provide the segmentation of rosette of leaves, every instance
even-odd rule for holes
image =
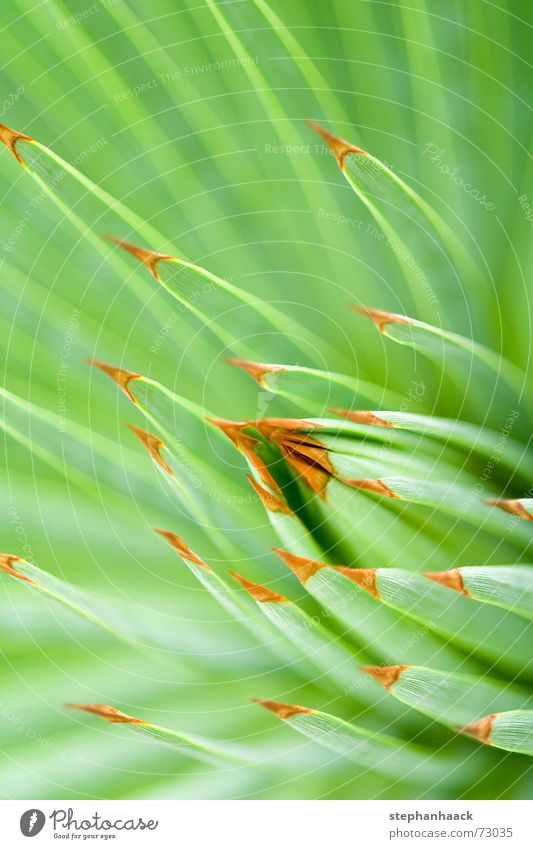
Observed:
[[[353,8],[340,0],[319,9],[253,1],[176,9],[163,1],[149,13],[138,4],[106,4],[83,19],[59,0],[26,11],[12,0],[5,40],[7,98],[0,137],[11,154],[1,156],[3,252],[1,279],[4,379],[1,391],[4,444],[2,599],[1,793],[17,798],[364,798],[529,797],[533,732],[531,629],[533,590],[530,342],[527,219],[528,139],[525,22],[501,9],[473,3],[444,21],[421,4],[380,9],[360,3],[353,27]]]

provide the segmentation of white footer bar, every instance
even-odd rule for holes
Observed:
[[[8,848],[22,846],[35,848],[66,845],[133,847],[179,847],[185,849],[215,849],[219,846],[237,849],[323,849],[334,847],[345,849],[379,849],[445,847],[452,849],[480,847],[510,849],[531,849],[533,842],[531,819],[532,803],[527,801],[396,801],[118,801],[0,801],[1,846]]]

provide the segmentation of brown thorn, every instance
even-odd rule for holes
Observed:
[[[425,572],[424,576],[429,579],[436,582],[449,589],[468,597],[470,596],[464,585],[463,577],[459,569],[456,568],[448,571],[432,572]]]
[[[315,712],[311,709],[297,705],[293,705],[285,703],[269,700],[254,698],[251,701],[276,715],[280,720],[286,720],[295,715],[302,714],[308,714]]]
[[[281,595],[267,588],[249,581],[236,573],[232,571],[229,573],[258,603],[288,603],[288,599]]]
[[[321,466],[332,474],[334,474],[334,469],[329,459],[327,450],[323,444],[317,440],[306,435],[302,436],[298,434],[280,432],[273,434],[272,441],[285,451],[300,454]]]
[[[2,142],[23,167],[27,167],[26,164],[17,152],[16,147],[17,142],[22,141],[33,142],[32,138],[26,135],[13,130],[5,125],[0,123],[0,142]]]
[[[266,508],[271,512],[278,513],[282,513],[291,515],[294,513],[285,502],[275,496],[266,489],[260,486],[251,475],[247,474],[246,477]]]
[[[397,682],[402,671],[410,667],[406,665],[393,665],[389,666],[363,666],[362,670],[373,677],[381,685],[388,690]]]
[[[99,704],[66,704],[65,707],[72,709],[85,711],[94,714],[111,723],[121,723],[143,725],[147,724],[145,721],[131,717],[115,708],[110,706]]]
[[[249,462],[254,468],[264,484],[268,487],[276,492],[281,493],[281,489],[270,473],[267,466],[264,462],[254,450],[252,446],[255,441],[251,440],[251,446],[243,445],[241,449]]]
[[[171,476],[175,476],[172,470],[167,464],[160,454],[161,449],[166,447],[165,443],[158,437],[132,424],[127,423],[127,427],[135,434],[147,450],[152,458],[165,472]]]
[[[344,173],[344,159],[348,153],[353,153],[361,155],[366,155],[365,151],[353,145],[349,142],[338,137],[316,123],[311,121],[307,121],[308,126],[320,135],[323,140],[333,152],[340,168]]]
[[[341,478],[342,482],[347,485],[375,493],[375,494],[397,499],[400,497],[381,480],[377,479],[349,479]]]
[[[279,486],[273,478],[265,463],[255,450],[258,440],[252,436],[242,432],[246,428],[255,428],[263,438],[278,445],[287,463],[306,481],[313,491],[324,497],[325,488],[330,476],[335,473],[329,461],[326,449],[317,441],[305,434],[297,435],[292,431],[313,429],[320,426],[305,420],[278,418],[272,418],[255,421],[251,420],[238,422],[228,420],[211,418],[207,420],[221,429],[224,433],[247,458],[258,474],[265,485],[277,492],[281,491]]]
[[[180,557],[188,561],[192,562],[208,571],[212,571],[202,559],[192,551],[180,537],[174,533],[160,528],[153,529],[164,538],[176,550]]]
[[[306,581],[314,575],[318,571],[328,565],[325,563],[307,558],[294,555],[279,548],[272,549],[285,563],[293,572],[304,586]]]
[[[486,744],[489,742],[493,722],[497,715],[498,714],[491,714],[476,722],[463,727],[459,730],[466,734],[473,737]]]
[[[279,431],[288,434],[293,431],[304,431],[317,429],[322,427],[321,424],[303,419],[271,417],[248,423],[253,425],[267,438]],[[302,440],[308,440],[307,434],[300,434]]]
[[[355,423],[376,426],[391,428],[396,427],[390,422],[377,416],[372,411],[356,411],[332,407],[329,411]]]
[[[160,279],[156,268],[158,262],[163,261],[173,261],[176,259],[169,255],[143,248],[121,239],[107,234],[104,238],[109,241],[120,247],[132,255],[144,265],[152,274],[157,281]]]
[[[128,387],[131,380],[142,379],[142,376],[138,373],[131,372],[118,367],[111,366],[98,360],[88,359],[87,363],[98,368],[106,374],[117,383],[120,388],[134,404],[138,403]]]
[[[491,506],[495,506],[508,513],[527,521],[533,521],[533,514],[527,511],[521,503],[519,499],[486,499],[486,503]]]
[[[242,430],[249,425],[249,422],[243,421],[235,421],[208,417],[207,421],[217,427],[239,448],[243,437]],[[251,437],[244,436],[247,438],[251,439]]]
[[[208,421],[221,429],[224,434],[231,440],[238,450],[242,452],[250,464],[255,469],[261,480],[265,485],[276,492],[281,493],[280,488],[270,473],[267,466],[254,449],[258,443],[257,439],[243,432],[244,428],[254,425],[256,423],[250,421],[236,422],[228,420],[216,419],[209,418]]]
[[[231,365],[241,369],[247,373],[263,387],[265,384],[263,379],[265,375],[280,372],[286,371],[286,366],[259,363],[242,359],[228,358],[226,361]]]
[[[376,577],[376,569],[360,569],[341,566],[335,566],[334,569],[355,583],[367,592],[379,600],[381,598],[377,588]]]
[[[299,437],[293,434],[282,431],[272,434],[272,440],[279,448],[286,462],[293,471],[306,482],[313,492],[317,493],[321,498],[325,498],[327,484],[332,476],[336,474],[335,470],[330,461],[327,449],[319,442],[307,436]]]
[[[384,329],[387,324],[401,324],[408,325],[412,323],[412,321],[409,317],[377,309],[367,308],[356,306],[351,307],[358,313],[371,319],[379,331],[383,333]]]
[[[18,579],[34,584],[35,582],[16,570],[13,566],[14,563],[19,562],[23,562],[22,558],[16,555],[6,554],[0,554],[0,571],[4,572],[9,575]]]
[[[312,491],[325,501],[327,485],[331,477],[330,473],[310,462],[304,457],[295,453],[291,453],[284,456],[288,464],[296,474],[298,478],[302,478]]]
[[[278,418],[268,418],[255,421],[255,420],[237,421],[207,417],[209,422],[222,430],[224,434],[236,444],[242,437],[242,430],[247,427],[254,427],[266,439],[270,440],[282,433],[286,434],[289,439],[289,431],[312,430],[323,426],[320,424],[298,419]],[[311,444],[320,445],[317,442],[312,443],[311,438],[302,433],[300,439]],[[246,436],[251,441],[254,438]]]

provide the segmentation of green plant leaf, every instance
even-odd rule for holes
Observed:
[[[422,315],[432,315],[440,311],[444,313],[466,300],[459,270],[462,266],[469,274],[469,282],[480,295],[484,288],[476,269],[464,246],[448,225],[430,204],[378,158],[334,135],[317,124],[309,124],[331,149],[344,176],[351,187],[370,212],[381,232],[376,235],[385,241],[397,260],[414,303]]]
[[[467,597],[486,603],[498,606],[529,619],[533,619],[533,566],[517,565],[515,566],[494,566],[486,567],[480,566],[462,567],[442,572],[428,572],[425,576],[436,582]]]
[[[182,753],[202,760],[215,758],[239,762],[243,762],[248,759],[237,747],[215,741],[195,737],[135,718],[123,713],[117,709],[106,705],[92,704],[70,704],[66,707],[91,713],[113,724],[122,724],[136,732],[145,735],[162,743],[180,749]]]
[[[493,714],[486,717],[461,729],[465,733],[474,737],[487,745],[513,752],[518,752],[529,755],[533,755],[533,710],[516,710]]]
[[[422,354],[434,363],[444,375],[449,376],[463,393],[464,405],[470,417],[484,425],[503,428],[511,415],[515,431],[522,436],[531,424],[531,416],[527,406],[526,397],[531,388],[529,378],[525,372],[490,349],[464,336],[407,316],[375,309],[357,308],[360,313],[369,317],[380,331],[388,338],[401,345],[409,347]]]
[[[327,713],[310,708],[257,698],[256,703],[270,711],[296,731],[308,737],[318,744],[342,756],[371,771],[375,770],[391,777],[417,783],[437,783],[444,769],[452,767],[445,753],[433,753],[413,744],[406,746],[400,740],[380,734],[370,732],[366,729]]]
[[[144,625],[138,621],[134,610],[124,610],[93,593],[78,588],[58,578],[16,555],[3,553],[0,557],[0,571],[21,582],[34,591],[49,597],[67,607],[77,615],[97,626],[109,632],[115,637],[133,644],[140,649],[155,648],[169,652],[177,650],[178,646],[172,635],[166,633],[155,623]]]
[[[486,677],[479,677],[442,672],[438,670],[423,667],[403,665],[385,667],[367,666],[366,671],[392,695],[403,703],[452,728],[467,725],[474,716],[483,717],[492,712],[527,708],[531,703],[531,695],[527,689],[522,690],[516,685]]]

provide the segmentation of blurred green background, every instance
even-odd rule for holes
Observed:
[[[461,280],[436,281],[454,305],[452,329],[475,337],[524,367],[529,361],[531,327],[527,277],[532,241],[524,187],[531,176],[531,4],[527,2],[376,2],[369,0],[306,2],[185,2],[127,0],[6,2],[3,8],[1,121],[41,141],[152,223],[189,258],[299,318],[309,330],[331,341],[339,356],[324,365],[373,379],[401,392],[427,372],[411,351],[388,352],[372,326],[347,308],[350,303],[415,314],[409,294],[398,282],[397,264],[321,142],[304,121],[316,120],[383,160],[433,204],[473,252],[487,286],[484,302],[475,302]],[[124,423],[134,417],[127,400],[83,362],[92,356],[151,376],[227,418],[252,418],[284,409],[223,360],[227,353],[200,323],[184,312],[132,262],[129,277],[108,261],[109,248],[97,253],[4,149],[0,155],[1,228],[0,325],[4,386],[20,396],[103,434],[124,454],[126,471],[114,490],[104,489],[95,471],[93,492],[66,486],[63,477],[10,438],[4,436],[0,491],[1,545],[78,584],[158,612],[182,640],[183,652],[164,661],[138,655],[9,581],[1,580],[0,795],[4,798],[351,797],[362,792],[352,766],[326,757],[282,727],[276,730],[247,700],[252,695],[283,694],[287,701],[310,703],[320,695],[258,647],[203,594],[152,530],[153,525],[171,526],[208,557],[210,538],[176,507]],[[242,739],[294,751],[294,774],[278,780],[237,769],[208,767],[63,710],[67,701],[105,702],[161,723],[221,737],[239,728]],[[284,571],[269,550],[275,542],[258,501],[251,501],[247,533],[257,552],[251,568],[259,581]],[[402,793],[380,777],[365,776],[365,793],[384,798]],[[427,405],[442,415],[453,415],[453,401],[430,384]],[[524,769],[506,794],[516,798],[529,795]],[[275,357],[276,336],[260,344]],[[487,791],[482,780],[471,792],[482,798]],[[439,323],[438,304],[426,319]],[[502,760],[502,784],[512,785]],[[148,246],[165,252],[166,243]]]

